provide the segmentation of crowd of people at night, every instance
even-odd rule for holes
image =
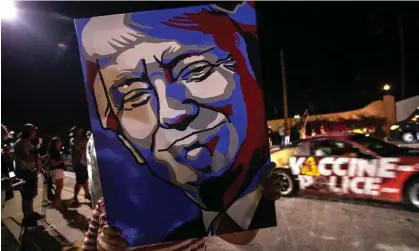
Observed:
[[[39,213],[34,211],[34,199],[38,194],[39,177],[43,177],[47,195],[44,202],[49,202],[53,203],[56,209],[60,211],[65,210],[66,204],[62,203],[61,194],[64,186],[65,172],[67,167],[62,150],[63,142],[61,138],[57,136],[51,137],[47,142],[43,142],[42,138],[37,135],[38,128],[32,124],[28,123],[22,126],[21,132],[16,135],[2,124],[2,150],[1,161],[2,159],[1,172],[2,178],[12,178],[11,175],[16,175],[17,178],[23,181],[21,186],[16,189],[21,193],[22,201],[22,210],[24,218],[29,225],[34,224],[43,217]],[[89,189],[86,154],[86,150],[89,134],[81,127],[76,126],[70,129],[70,139],[71,165],[76,177],[73,198],[70,204],[79,206],[78,195],[82,188],[85,193],[85,199],[91,200]],[[4,201],[8,201],[14,197],[13,190],[6,190],[4,197]]]
[[[62,150],[63,141],[57,136],[52,137],[48,142],[43,142],[37,135],[37,126],[27,123],[23,127],[21,132],[14,138],[9,132],[6,126],[2,125],[2,178],[9,178],[10,173],[15,173],[18,178],[24,181],[24,185],[15,189],[20,192],[22,200],[22,210],[24,217],[21,225],[36,225],[38,220],[44,217],[34,210],[34,200],[38,194],[38,178],[43,176],[48,201],[54,203],[56,209],[60,211],[65,210],[66,204],[62,203],[61,194],[64,184],[66,166]],[[94,210],[90,219],[82,250],[99,250],[103,251],[114,250],[125,250],[126,243],[118,230],[108,226],[99,176],[93,140],[93,136],[82,128],[75,126],[70,131],[71,165],[75,173],[76,182],[74,188],[73,198],[70,203],[76,206],[80,203],[77,198],[80,190],[84,190],[85,198],[91,201]],[[165,248],[176,250],[180,247],[184,250],[206,250],[205,238],[189,240],[146,246],[144,250],[161,250]],[[233,244],[242,245],[248,243],[257,235],[257,229],[246,232],[220,235],[222,239]],[[277,177],[272,174],[264,185],[264,196],[272,201],[279,199],[280,195],[277,185],[278,181]],[[5,202],[14,198],[13,190],[7,190],[5,197]],[[40,147],[47,143],[47,149],[45,154],[41,154]]]

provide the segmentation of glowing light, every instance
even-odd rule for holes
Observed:
[[[353,129],[352,132],[355,133],[364,134],[364,131],[362,129],[356,128],[357,129]]]
[[[296,114],[298,115],[294,115],[295,120],[296,119],[299,119],[300,117],[300,115]]]
[[[64,43],[59,43],[57,44],[58,48],[62,49],[66,49],[67,47],[68,46]]]
[[[6,20],[12,20],[16,18],[17,16],[17,9],[15,5],[15,1],[11,0],[2,0],[0,3],[0,18]]]
[[[388,91],[391,89],[391,85],[387,84],[386,84],[383,86],[383,90]]]
[[[393,131],[398,129],[399,127],[399,125],[393,125],[390,127],[390,131],[391,129]]]

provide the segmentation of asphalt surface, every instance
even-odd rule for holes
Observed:
[[[276,204],[278,227],[260,230],[255,240],[247,246],[236,246],[228,243],[217,237],[210,237],[207,241],[207,251],[315,251],[319,250],[342,251],[419,251],[419,213],[408,211],[402,205],[361,200],[335,200],[303,195],[295,198],[281,198]],[[48,231],[36,239],[41,243],[37,244],[42,251],[59,251],[72,246],[69,250],[76,250],[80,248],[84,232],[80,226],[74,226],[74,219],[63,216],[53,208],[48,208],[47,215]],[[21,218],[20,206],[17,202],[10,202],[2,212],[2,221],[11,224],[10,216],[20,222]],[[71,198],[74,182],[74,173],[67,172],[63,197],[67,199]],[[91,216],[91,210],[86,204],[76,209],[78,217],[85,218]],[[18,234],[19,228],[14,227],[13,235]],[[17,198],[13,200],[20,200],[20,195],[16,194]],[[57,235],[64,240],[57,241]],[[47,232],[52,237],[44,236]],[[40,211],[38,205],[35,210]],[[10,246],[14,248],[13,242]]]
[[[333,251],[415,251],[419,250],[419,213],[409,211],[400,205],[377,202],[349,200],[341,201],[309,196],[302,196],[293,198],[282,198],[276,204],[278,227],[260,230],[255,240],[247,246],[236,246],[228,244],[217,237],[208,238],[208,250],[231,251],[239,250],[256,251],[306,251],[328,250]]]
[[[42,175],[39,176],[38,185],[38,195],[34,201],[34,210],[37,212],[46,216],[44,220],[39,222],[37,227],[27,232],[26,241],[24,245],[24,251],[76,251],[80,250],[88,224],[88,219],[92,214],[92,210],[89,201],[84,200],[84,193],[81,191],[78,198],[80,202],[80,206],[76,207],[70,205],[70,201],[73,196],[73,189],[75,181],[74,177],[74,173],[68,172],[65,179],[64,188],[62,194],[63,202],[69,205],[68,209],[62,212],[56,210],[52,204],[43,204],[42,200],[44,189]],[[3,236],[3,229],[2,232],[2,251],[4,241],[7,237],[7,247],[14,248],[11,236],[17,241],[21,228],[20,224],[23,217],[21,209],[21,196],[19,192],[14,192],[15,198],[6,202],[1,214],[2,224],[8,228],[10,234]],[[8,251],[12,249],[4,249]]]

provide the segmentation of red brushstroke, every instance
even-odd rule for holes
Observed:
[[[114,112],[112,111],[110,111],[106,118],[106,128],[112,130],[117,130],[119,127],[118,123],[118,119]]]
[[[232,105],[231,104],[220,107],[216,107],[208,105],[202,104],[199,105],[201,106],[208,109],[222,113],[226,115],[230,115],[229,116],[233,114],[232,107]]]
[[[94,92],[94,84],[98,71],[96,63],[95,63],[91,61],[86,61],[86,66],[87,74],[86,80],[88,89],[92,92]]]
[[[185,115],[181,115],[180,117],[176,119],[175,124],[181,123],[189,116]]]
[[[244,168],[228,189],[224,197],[223,201],[225,205],[229,205],[236,196],[243,185],[247,173],[249,169],[249,163],[255,148],[263,148],[266,143],[266,123],[263,110],[263,98],[261,89],[258,86],[255,78],[250,74],[244,57],[235,44],[234,34],[238,31],[232,20],[227,15],[216,15],[205,10],[198,13],[185,14],[186,18],[183,20],[189,20],[189,24],[182,24],[170,22],[161,22],[165,25],[181,29],[199,31],[205,34],[212,35],[215,42],[222,50],[230,52],[236,61],[236,71],[240,76],[241,83],[240,84],[246,106],[247,114],[247,121],[246,138],[238,155],[234,166],[232,167],[233,171],[239,166],[243,164]],[[244,31],[254,33],[256,32],[256,26],[239,24]]]
[[[206,144],[210,152],[211,156],[213,156],[215,149],[216,146],[218,142],[219,138],[219,136],[216,136],[213,138]]]
[[[87,73],[86,81],[88,90],[92,92],[94,95],[94,86],[96,78],[98,73],[98,69],[96,63],[91,61],[86,61],[86,65]],[[106,129],[117,130],[119,126],[118,125],[118,119],[114,112],[111,110],[107,116],[106,119],[106,126],[105,124]],[[93,99],[96,99],[95,95]],[[104,90],[105,92],[108,90]]]
[[[169,73],[168,69],[163,69],[164,71],[165,76],[168,83],[171,84],[173,82],[170,72]]]
[[[193,52],[188,54],[189,57],[195,56],[199,56],[202,54],[198,52]]]

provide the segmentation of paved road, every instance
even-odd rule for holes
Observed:
[[[419,213],[409,212],[399,205],[361,201],[335,201],[307,196],[292,198],[282,198],[276,203],[277,211],[278,227],[269,229],[260,230],[254,242],[246,246],[239,247],[228,244],[216,237],[209,239],[209,250],[230,251],[246,250],[251,251],[315,251],[319,250],[342,251],[419,251]]]
[[[84,200],[84,194],[82,190],[78,198],[81,204],[78,208],[70,207],[66,212],[62,213],[58,211],[51,205],[47,205],[45,209],[46,217],[37,228],[33,229],[28,238],[28,243],[32,243],[31,248],[27,251],[51,251],[80,250],[81,245],[88,223],[87,218],[91,216],[92,211],[89,202]],[[6,202],[1,214],[2,222],[10,231],[13,236],[17,239],[20,231],[20,223],[23,217],[20,207],[21,197],[19,193],[15,191],[15,197],[13,200]],[[68,202],[73,197],[73,189],[75,181],[73,173],[66,173],[65,186],[62,195],[64,201]],[[42,213],[42,198],[43,186],[41,177],[38,183],[38,195],[34,201],[34,208],[38,213]]]
[[[335,201],[306,196],[293,198],[282,198],[277,203],[277,211],[278,227],[260,230],[256,238],[251,244],[244,246],[235,246],[227,243],[216,237],[208,238],[208,251],[318,251],[322,250],[333,251],[419,251],[419,213],[407,211],[399,205],[361,201]],[[52,208],[48,208],[45,231],[50,236],[40,235],[38,246],[41,251],[75,250],[79,247],[83,237],[85,218],[91,214],[91,210],[85,203],[68,216],[62,215]],[[2,221],[12,228],[12,233],[16,234],[17,229],[13,222],[22,220],[18,202],[8,202],[2,212]],[[68,172],[63,197],[71,198],[74,181],[74,175]],[[40,203],[36,207],[40,211]]]

